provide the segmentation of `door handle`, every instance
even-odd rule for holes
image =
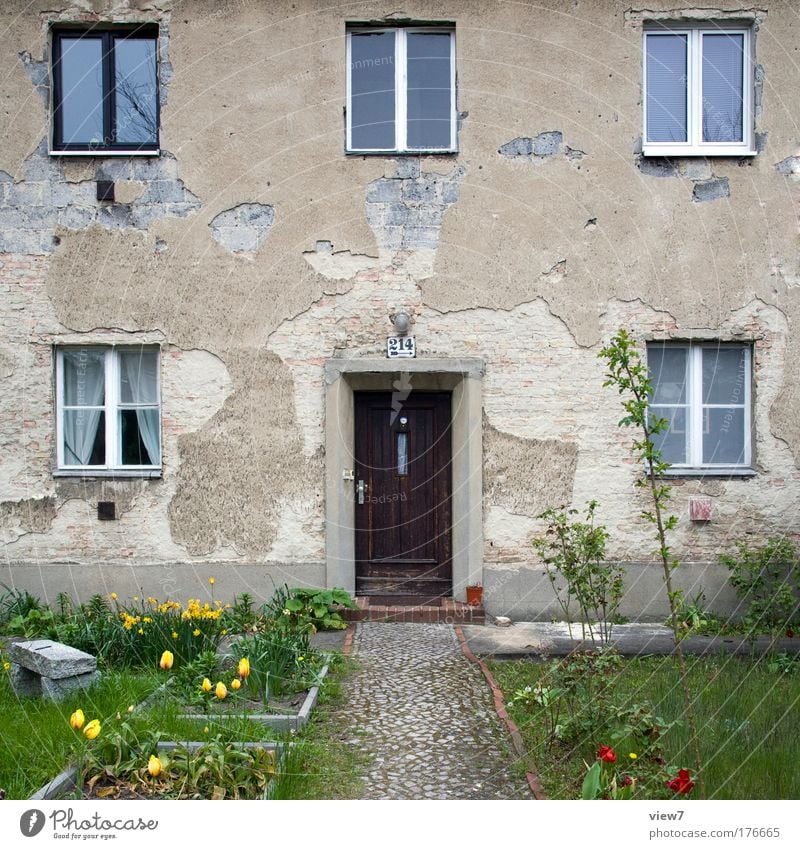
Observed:
[[[359,479],[357,485],[357,496],[358,504],[365,504],[365,492],[367,488],[367,485],[363,479]]]

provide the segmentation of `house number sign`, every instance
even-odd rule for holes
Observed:
[[[387,339],[387,356],[390,358],[414,358],[416,355],[415,342],[415,337],[411,336],[389,336]]]

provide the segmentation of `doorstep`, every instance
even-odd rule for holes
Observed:
[[[447,598],[442,598],[439,604],[396,603],[392,604],[382,603],[388,600],[385,595],[380,598],[380,603],[376,603],[368,596],[357,596],[355,600],[357,608],[341,611],[343,618],[349,621],[371,621],[441,624],[465,624],[482,625],[485,621],[485,612],[483,606],[473,606]]]

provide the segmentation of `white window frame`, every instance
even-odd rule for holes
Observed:
[[[127,345],[66,345],[56,347],[56,452],[57,466],[53,476],[80,475],[86,476],[103,475],[142,477],[160,477],[162,468],[163,452],[160,352],[158,345],[131,346]],[[105,398],[104,404],[106,460],[105,465],[82,465],[65,463],[63,439],[64,393],[64,352],[86,349],[104,352]],[[119,411],[125,409],[135,409],[139,406],[153,406],[124,403],[120,400],[120,373],[118,353],[147,351],[156,354],[158,361],[156,393],[158,401],[159,435],[159,455],[161,463],[154,465],[133,465],[121,463],[121,435],[119,425]],[[112,462],[108,462],[110,453]]]
[[[347,29],[346,50],[347,73],[346,78],[346,152],[356,154],[437,154],[457,152],[456,87],[456,51],[454,27],[352,27]],[[450,34],[451,86],[450,121],[450,146],[442,148],[407,148],[407,34],[417,32]],[[351,105],[352,83],[352,35],[367,32],[372,33],[395,32],[395,51],[394,55],[395,77],[395,146],[391,148],[353,148],[352,143],[352,110]]]
[[[644,156],[756,156],[755,142],[754,101],[755,66],[754,62],[752,28],[747,26],[730,26],[706,22],[696,24],[654,25],[646,26],[643,31],[643,107],[642,148]],[[742,87],[743,97],[743,141],[733,143],[703,142],[702,137],[702,40],[704,34],[723,35],[744,35],[744,53]],[[654,34],[687,35],[687,142],[648,142],[647,134],[647,37]]]
[[[726,474],[752,474],[752,346],[746,343],[686,343],[672,342],[662,343],[653,341],[647,344],[648,354],[651,347],[681,349],[687,351],[687,381],[686,402],[682,404],[653,403],[652,406],[659,408],[685,408],[687,425],[686,440],[687,463],[671,463],[667,474],[683,474],[694,471],[699,473],[711,471]],[[728,409],[734,407],[744,409],[744,458],[739,465],[702,463],[703,439],[703,410],[708,409]],[[718,351],[723,348],[743,350],[745,355],[744,365],[745,385],[743,403],[708,404],[703,402],[703,377],[702,372],[703,350]],[[654,389],[656,382],[652,380]]]

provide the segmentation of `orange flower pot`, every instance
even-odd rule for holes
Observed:
[[[466,591],[467,604],[471,606],[480,606],[482,603],[483,586],[467,586]]]

